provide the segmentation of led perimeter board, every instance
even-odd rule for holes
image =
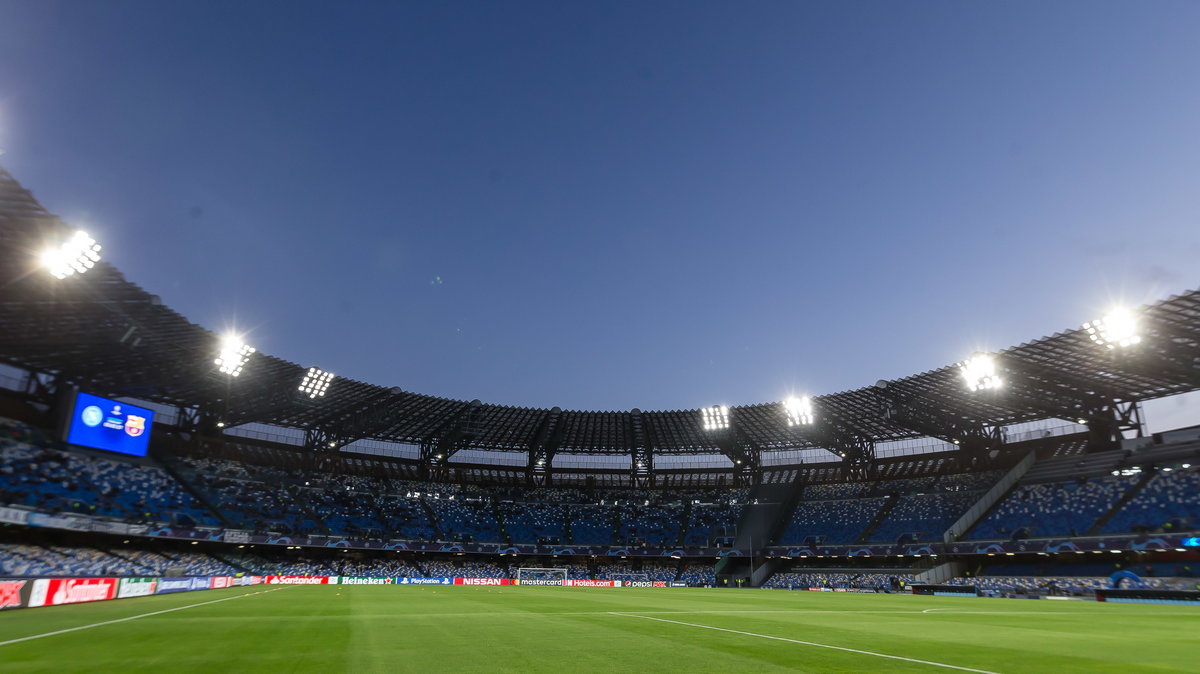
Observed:
[[[73,445],[142,457],[147,455],[150,432],[152,428],[154,411],[86,393],[80,392],[76,394],[67,425],[66,442]]]

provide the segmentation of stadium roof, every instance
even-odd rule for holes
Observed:
[[[1083,329],[1071,329],[992,354],[1006,383],[1002,389],[968,392],[956,364],[863,388],[813,397],[815,424],[790,427],[780,402],[730,407],[731,429],[715,432],[703,430],[698,410],[644,411],[584,411],[525,408],[443,398],[342,378],[336,379],[324,397],[313,399],[295,393],[308,368],[265,354],[254,355],[236,380],[218,373],[214,362],[219,336],[179,315],[104,261],[84,276],[57,280],[37,269],[36,251],[48,235],[60,235],[69,228],[49,213],[9,174],[0,169],[0,326],[0,360],[13,366],[56,375],[97,393],[130,397],[193,410],[228,427],[254,422],[301,429],[339,446],[364,438],[423,445],[450,453],[462,448],[583,453],[729,453],[731,444],[763,451],[837,446],[931,436],[954,442],[994,428],[1043,419],[1087,420],[1106,407],[1200,389],[1200,291],[1191,291],[1136,310],[1144,339],[1137,349],[1109,349],[1094,342]]]

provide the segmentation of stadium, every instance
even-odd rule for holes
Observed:
[[[51,215],[7,172],[0,176],[0,234],[3,238],[3,466],[0,472],[3,597],[0,643],[11,672],[45,665],[49,653],[87,651],[92,667],[151,666],[162,658],[209,668],[275,669],[298,648],[313,667],[344,666],[345,649],[366,637],[371,645],[351,669],[385,667],[389,657],[451,669],[482,669],[496,657],[506,669],[554,670],[569,660],[587,669],[744,667],[744,656],[781,668],[1019,671],[1189,666],[1200,602],[1200,427],[1144,435],[1140,404],[1200,388],[1200,290],[1123,311],[1025,344],[862,389],[747,406],[671,411],[593,412],[521,408],[439,398],[347,379],[280,359],[192,324],[102,260],[100,244]],[[991,642],[1003,631],[1023,633],[1020,655]],[[286,656],[249,653],[262,640],[285,644]],[[222,652],[188,660],[200,642],[220,641]],[[52,257],[28,255],[44,240],[61,240]],[[1168,648],[1136,648],[1149,632]],[[379,619],[364,638],[360,614]]]
[[[1200,4],[1033,3],[623,2],[198,2],[4,0],[0,14],[0,672],[862,672],[1191,672],[1200,658],[1200,209],[1200,99],[1195,92]]]

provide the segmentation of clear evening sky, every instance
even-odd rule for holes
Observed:
[[[1200,10],[1198,2],[188,2],[0,1],[0,161],[56,214],[94,234],[119,269],[194,321],[217,331],[235,327],[266,353],[374,383],[467,400],[576,409],[670,409],[779,400],[789,393],[827,394],[915,373],[1078,325],[1119,302],[1144,303],[1200,285]],[[1170,403],[1170,422],[1195,423],[1196,407]]]

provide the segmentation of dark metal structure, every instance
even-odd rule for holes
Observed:
[[[266,354],[254,354],[237,379],[219,373],[214,362],[219,336],[187,320],[103,261],[85,275],[58,280],[38,269],[37,250],[69,229],[5,172],[0,169],[0,361],[33,373],[30,395],[43,395],[65,383],[103,394],[132,397],[179,408],[182,430],[216,435],[223,428],[254,422],[304,430],[308,449],[328,452],[365,437],[415,445],[432,476],[463,448],[527,452],[529,481],[541,484],[551,479],[553,458],[558,453],[622,454],[630,456],[629,471],[635,484],[653,483],[656,454],[725,454],[742,482],[757,481],[764,451],[824,447],[841,456],[851,476],[873,463],[875,443],[926,436],[957,443],[965,453],[982,451],[1002,443],[1001,427],[1049,418],[1087,421],[1095,448],[1109,448],[1123,430],[1140,427],[1136,409],[1139,401],[1200,389],[1200,291],[1191,291],[1137,310],[1144,339],[1134,348],[1113,350],[1094,343],[1082,329],[1072,329],[995,353],[1005,384],[1002,389],[967,392],[956,364],[855,390],[814,397],[814,424],[790,427],[781,403],[731,407],[729,429],[704,431],[698,410],[602,412],[527,408],[446,399],[343,378],[335,379],[324,397],[311,399],[297,392],[307,368]]]

